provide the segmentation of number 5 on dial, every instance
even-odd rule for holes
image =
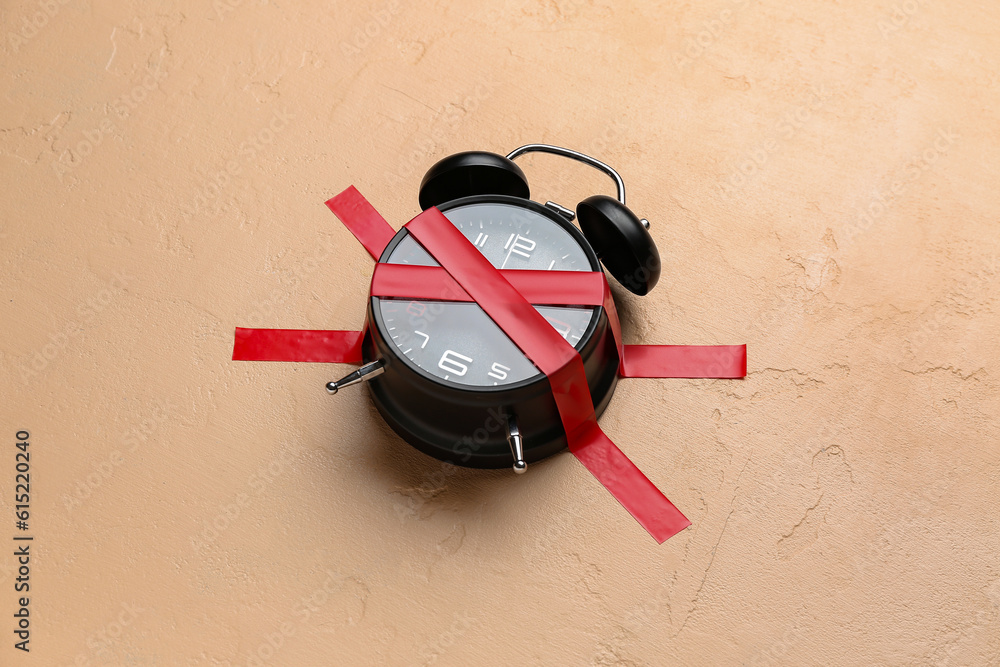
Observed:
[[[506,367],[498,362],[494,362],[488,375],[500,381],[502,381],[506,379],[508,375],[507,371],[511,371],[510,367]]]

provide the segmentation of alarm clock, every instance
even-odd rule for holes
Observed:
[[[367,324],[361,346],[363,366],[343,379],[326,384],[329,393],[365,381],[377,410],[396,433],[422,452],[452,464],[477,468],[511,467],[520,474],[532,463],[567,448],[567,439],[548,380],[475,302],[416,300],[370,296],[367,306]],[[460,152],[432,165],[419,186],[420,209],[436,207],[497,270],[602,271],[602,266],[625,288],[638,296],[648,294],[659,278],[660,258],[645,221],[626,208],[624,181],[614,169],[595,158],[563,147],[530,143],[504,156],[484,151]],[[602,306],[536,305],[535,309],[580,355],[597,417],[605,410],[615,390],[621,361],[611,324],[613,301]],[[527,178],[514,159],[531,152],[549,153],[587,164],[613,178],[618,196],[592,195],[578,204],[575,212],[551,201],[541,203],[531,200]],[[439,265],[404,227],[388,243],[378,260],[379,264]]]

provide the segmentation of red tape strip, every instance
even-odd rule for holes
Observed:
[[[348,363],[360,364],[362,359],[361,346],[363,331],[335,331],[313,330],[236,328],[233,355],[233,360],[254,361],[282,361],[305,362]]]
[[[574,348],[562,338],[516,289],[492,265],[436,208],[430,208],[406,224],[407,228],[414,237],[483,309],[505,333],[548,378],[566,432],[570,450],[660,544],[689,525],[689,521],[642,473],[601,430],[597,423],[582,360]],[[611,291],[605,289],[606,299]]]
[[[746,376],[746,346],[623,345],[620,324],[608,282],[601,272],[497,271],[439,211],[430,208],[406,226],[444,268],[377,264],[373,277],[372,296],[451,301],[476,301],[548,378],[567,436],[571,451],[660,543],[691,524],[601,430],[597,423],[580,356],[530,305],[604,305],[621,359],[620,373],[623,377],[738,378]],[[236,328],[233,360],[361,363],[361,342],[365,332],[341,331]],[[325,202],[377,261],[396,232],[354,186]]]
[[[552,271],[532,270],[505,270],[499,272],[528,302],[538,305],[559,305],[598,306],[604,304],[604,274],[596,272]],[[473,302],[472,297],[441,267],[378,263],[375,268],[371,289],[371,296],[391,298]]]
[[[388,244],[396,233],[388,223],[358,191],[354,186],[351,186],[325,203],[329,208],[354,235],[362,244],[373,258],[377,261]]]
[[[621,376],[633,378],[719,378],[732,379],[745,377],[747,368],[746,345],[715,346],[649,345],[624,345],[622,351]]]

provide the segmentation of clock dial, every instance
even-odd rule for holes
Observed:
[[[405,357],[425,371],[441,379],[459,384],[484,387],[511,385],[539,375],[539,371],[476,303],[421,301],[382,298],[377,299],[385,334]],[[456,206],[442,212],[497,269],[595,271],[585,249],[563,225],[544,214],[529,208],[508,203],[482,202]],[[599,309],[590,307],[535,306],[536,310],[569,342],[579,348],[588,329]],[[413,238],[406,234],[391,251],[386,263],[432,266],[438,265]]]

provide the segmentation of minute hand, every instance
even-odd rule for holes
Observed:
[[[512,244],[510,249],[507,254],[501,266],[499,267],[501,270],[504,269],[507,262],[516,244]]]

